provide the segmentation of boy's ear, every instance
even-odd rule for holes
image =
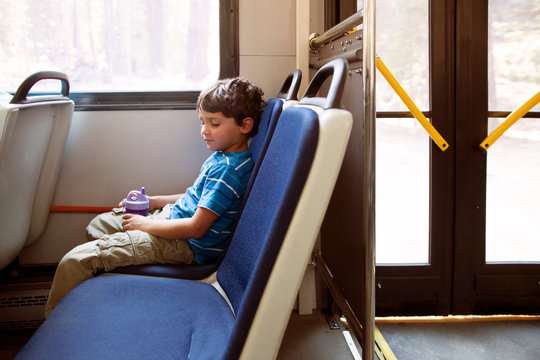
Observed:
[[[254,120],[251,117],[247,117],[242,120],[241,131],[242,134],[249,134],[253,128],[254,124]]]

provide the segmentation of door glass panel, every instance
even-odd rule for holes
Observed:
[[[376,140],[376,263],[429,263],[429,138],[424,130],[414,118],[377,119]]]
[[[429,263],[429,137],[414,118],[377,118],[376,130],[376,263]],[[428,110],[429,98],[429,82],[428,59],[429,52],[428,33],[428,0],[397,1],[377,1],[376,38],[377,53],[411,98],[422,111]],[[405,105],[379,72],[377,72],[376,100],[377,111],[408,111]]]
[[[486,195],[486,262],[540,262],[540,241],[538,235],[540,193],[537,188],[540,181],[540,119],[523,118],[506,131],[488,151]],[[494,111],[513,111],[540,90],[540,39],[540,2],[533,0],[512,1],[498,0],[489,0],[489,110]],[[492,132],[504,119],[498,118],[488,120],[488,133]],[[531,111],[540,111],[540,104],[534,107]]]
[[[493,111],[513,111],[540,90],[540,2],[536,0],[489,0],[488,45],[489,109]],[[540,103],[534,107],[531,111],[540,111]]]
[[[538,234],[538,226],[540,222],[540,212],[538,208],[540,203],[540,192],[537,187],[540,182],[540,119],[523,118],[511,127],[488,151],[486,211],[486,262],[535,262],[540,261],[540,238]],[[489,119],[489,126],[490,133],[504,119]]]

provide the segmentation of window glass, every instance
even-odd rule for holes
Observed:
[[[27,76],[37,71],[48,70],[62,71],[68,75],[72,92],[131,91],[161,91],[198,90],[219,77],[220,65],[219,38],[219,0],[191,0],[187,1],[165,0],[59,0],[42,1],[22,0],[0,0],[2,15],[0,26],[0,91],[14,91]],[[36,91],[57,91],[57,83],[53,89],[36,87]]]
[[[414,118],[385,118],[377,120],[376,139],[376,263],[413,263],[422,264],[429,263],[429,145],[430,139]]]
[[[415,118],[377,118],[376,130],[376,263],[429,263],[429,162],[430,138]],[[424,111],[429,110],[429,83],[428,0],[395,0],[377,2],[376,35],[376,52],[419,109]],[[377,70],[376,87],[376,111],[409,111],[382,75]]]
[[[429,81],[428,12],[428,0],[393,0],[391,1],[377,1],[376,18],[376,50],[377,54],[385,64],[419,109],[423,111],[429,110]],[[377,71],[376,103],[377,111],[409,111],[381,74]]]
[[[540,242],[538,234],[538,224],[540,224],[540,213],[537,208],[540,203],[540,192],[537,187],[540,182],[540,119],[528,118],[523,118],[516,123],[508,130],[489,148],[487,167],[486,220],[486,262],[540,262]],[[493,131],[502,119],[489,119],[489,132]]]
[[[496,111],[513,111],[540,90],[540,2],[536,0],[489,0],[488,40],[488,73],[489,95],[489,110]],[[540,111],[540,103],[534,107],[531,111]]]
[[[486,204],[486,262],[540,262],[540,243],[536,234],[540,218],[537,208],[540,201],[540,193],[537,188],[540,181],[540,118],[522,118],[513,125],[489,148],[487,160]],[[540,3],[536,0],[489,0],[488,42],[488,67],[489,111],[513,111],[534,95],[540,90]],[[506,119],[492,117],[488,122],[488,134]],[[540,103],[531,110],[540,112]]]

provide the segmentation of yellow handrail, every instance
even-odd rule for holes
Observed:
[[[433,126],[425,117],[391,73],[381,59],[377,55],[376,66],[391,86],[414,116],[420,123],[428,133],[433,140],[442,151],[448,150],[449,145]]]
[[[397,360],[396,356],[395,355],[386,341],[383,336],[379,329],[375,326],[375,335],[374,333],[375,342],[377,346],[375,350],[376,350],[377,354],[379,357],[379,359],[392,360]]]
[[[521,118],[531,109],[540,102],[540,91],[531,98],[510,114],[508,116],[503,123],[502,123],[490,134],[484,140],[480,145],[483,149],[487,151],[490,146],[501,136],[516,122]]]

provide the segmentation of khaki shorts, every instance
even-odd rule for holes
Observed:
[[[102,271],[108,272],[118,267],[134,265],[151,264],[190,264],[195,262],[194,254],[185,240],[172,240],[161,238],[138,230],[122,232],[122,212],[117,210],[112,212],[99,215],[93,219],[87,228],[87,233],[91,241],[77,246],[65,255],[58,266],[53,282],[46,309],[46,316],[69,291],[83,281]],[[154,211],[150,216],[155,219],[168,219],[171,207],[169,205],[161,209]]]

